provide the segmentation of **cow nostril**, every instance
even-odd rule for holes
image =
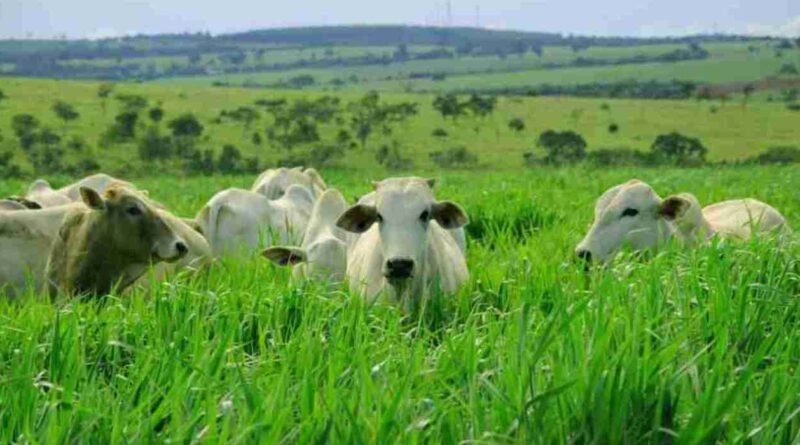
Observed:
[[[399,258],[397,259],[391,259],[386,262],[386,276],[389,278],[406,278],[410,277],[414,267],[414,262],[410,259]]]
[[[179,242],[176,243],[175,247],[179,255],[182,256],[186,255],[188,252],[188,248],[185,244],[185,243],[179,241]]]
[[[592,258],[592,253],[588,250],[578,250],[576,253],[579,259],[580,259],[586,262],[591,262]]]

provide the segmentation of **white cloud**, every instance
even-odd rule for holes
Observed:
[[[764,35],[784,37],[800,37],[800,16],[796,16],[783,23],[774,23],[770,24],[760,23],[752,23],[745,26],[745,33],[753,35]]]

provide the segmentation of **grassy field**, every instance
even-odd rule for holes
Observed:
[[[740,100],[721,102],[586,99],[574,98],[500,98],[495,113],[484,119],[464,118],[456,122],[446,121],[432,109],[433,95],[386,93],[385,99],[391,101],[410,101],[419,103],[420,113],[394,130],[405,154],[413,159],[417,168],[431,168],[429,153],[462,145],[477,154],[480,166],[493,169],[517,169],[523,165],[523,153],[533,151],[540,155],[544,152],[534,146],[538,135],[548,129],[578,131],[586,140],[590,149],[623,147],[647,150],[658,134],[676,131],[698,138],[709,148],[709,159],[716,160],[745,158],[773,146],[796,146],[800,140],[800,128],[797,124],[798,115],[781,104],[756,101],[746,104]],[[0,149],[16,151],[18,146],[11,127],[11,117],[19,113],[30,113],[59,133],[65,130],[50,109],[55,100],[64,100],[74,105],[82,117],[66,126],[66,134],[83,136],[93,148],[91,152],[106,170],[128,175],[142,167],[137,162],[136,146],[131,143],[102,148],[97,143],[104,132],[113,122],[120,105],[112,98],[108,99],[107,111],[103,113],[102,102],[96,95],[98,83],[8,78],[3,80],[2,89],[8,98],[0,103]],[[168,120],[186,112],[195,112],[205,127],[201,148],[210,148],[219,152],[224,144],[234,144],[246,155],[257,155],[263,163],[271,163],[291,153],[265,144],[256,147],[249,137],[252,131],[264,132],[270,121],[265,115],[247,132],[237,123],[212,124],[212,120],[223,110],[252,104],[258,99],[317,97],[324,93],[204,87],[192,85],[168,85],[123,83],[116,86],[115,93],[133,93],[147,96],[151,105],[162,104]],[[374,149],[389,139],[375,135],[368,143],[369,151],[351,150],[336,164],[341,167],[370,168],[374,165]],[[518,134],[508,128],[508,121],[516,117],[523,118],[527,127]],[[353,91],[336,93],[345,103],[359,98],[363,93]],[[449,134],[446,138],[433,137],[431,132],[440,127]],[[618,133],[609,133],[608,128],[613,122],[619,126]],[[18,162],[25,163],[23,156],[17,155]],[[68,158],[77,155],[68,151]]]
[[[770,43],[756,42],[707,44],[702,47],[709,52],[710,58],[668,63],[645,63],[592,67],[566,66],[554,69],[547,64],[567,64],[579,58],[601,60],[613,60],[639,56],[656,56],[680,49],[686,49],[685,45],[656,45],[633,47],[592,47],[576,53],[567,47],[544,47],[542,56],[529,53],[523,56],[509,56],[503,59],[493,56],[418,61],[412,61],[379,66],[303,69],[257,73],[235,74],[163,79],[158,82],[209,85],[215,82],[226,82],[233,85],[252,84],[268,85],[286,81],[296,76],[312,75],[317,83],[311,89],[371,89],[400,92],[415,91],[437,91],[523,87],[534,87],[540,85],[571,85],[593,83],[608,83],[635,79],[639,81],[664,81],[679,80],[713,84],[755,80],[776,75],[784,64],[800,65],[800,50],[783,51],[779,58]],[[437,73],[446,75],[445,80],[417,79],[408,78],[415,73]],[[337,88],[329,83],[335,79],[345,80],[356,77],[359,82],[348,82]]]
[[[767,239],[744,243],[717,243],[691,251],[672,245],[647,258],[620,257],[611,267],[584,274],[571,253],[591,220],[593,202],[606,188],[634,177],[648,181],[663,196],[680,191],[693,191],[703,203],[743,196],[762,198],[781,210],[794,227],[800,219],[800,175],[796,168],[731,167],[687,170],[545,170],[510,173],[438,173],[437,197],[459,201],[470,215],[468,258],[472,279],[458,295],[434,297],[417,316],[383,305],[368,306],[340,287],[288,282],[289,271],[275,268],[261,259],[217,264],[206,275],[153,284],[149,293],[107,298],[103,302],[63,301],[54,304],[32,295],[16,301],[0,300],[0,443],[127,443],[131,442],[238,443],[797,443],[800,439],[799,317],[800,303],[800,247],[795,240],[780,248]],[[181,179],[166,176],[135,181],[179,214],[192,216],[213,193],[227,186],[249,186],[253,177]],[[350,197],[367,191],[374,172],[323,171],[326,180]],[[0,196],[20,192],[26,184],[18,181],[0,182]]]

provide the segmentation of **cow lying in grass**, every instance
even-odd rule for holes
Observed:
[[[280,199],[291,185],[301,185],[307,188],[315,199],[327,188],[324,181],[316,170],[312,168],[303,169],[302,167],[289,168],[281,167],[282,168],[269,169],[261,173],[252,186],[251,191],[262,195],[271,200],[275,200]]]
[[[261,252],[263,256],[274,263],[283,266],[293,266],[293,279],[314,278],[335,281],[342,281],[345,276],[348,252],[357,236],[347,232],[336,226],[337,219],[347,210],[347,203],[341,193],[335,189],[328,189],[317,200],[312,211],[310,219],[300,247],[282,246],[269,248]]]
[[[265,246],[295,243],[299,244],[306,229],[314,201],[312,195],[305,186],[295,184],[288,187],[283,196],[276,200],[271,200],[258,193],[236,188],[227,189],[214,195],[198,214],[196,222],[201,232],[208,241],[215,257],[226,256],[245,256],[257,252]]]
[[[188,254],[186,242],[178,235],[144,196],[129,188],[112,186],[102,196],[92,188],[84,187],[79,189],[84,205],[70,206],[65,215],[48,257],[45,275],[52,296],[60,291],[70,294],[103,295],[115,288],[123,290],[139,278],[151,264],[177,261]]]
[[[336,222],[340,228],[360,235],[348,257],[347,272],[351,290],[362,292],[370,301],[385,293],[387,299],[414,305],[432,290],[437,289],[447,292],[454,292],[467,280],[469,275],[464,256],[453,237],[446,231],[462,227],[468,223],[468,217],[458,205],[449,201],[440,202],[435,200],[432,190],[433,181],[413,177],[409,178],[392,178],[376,183],[374,204],[358,204],[348,209]]]
[[[132,184],[105,174],[99,173],[84,178],[74,183],[68,185],[56,190],[52,188],[49,182],[43,179],[38,179],[30,185],[22,200],[34,203],[43,208],[53,207],[81,201],[79,189],[83,187],[87,187],[93,189],[99,193],[103,193],[108,188],[115,186],[122,186],[130,188],[134,188]]]
[[[576,255],[584,260],[602,263],[609,261],[624,244],[638,251],[652,248],[674,237],[690,245],[702,242],[714,236],[748,239],[758,234],[767,234],[788,230],[783,216],[774,208],[762,202],[752,199],[744,199],[725,201],[702,208],[694,195],[684,193],[661,199],[649,185],[638,180],[633,180],[607,190],[596,202],[594,221],[589,231],[576,248]]]

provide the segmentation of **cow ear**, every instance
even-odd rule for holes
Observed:
[[[97,191],[91,188],[87,187],[81,187],[79,189],[82,200],[89,208],[97,210],[106,210],[106,203]]]
[[[678,196],[670,196],[662,201],[659,207],[659,215],[670,221],[674,221],[684,215],[691,205],[691,203],[685,198]]]
[[[2,199],[0,202],[0,210],[5,211],[11,211],[24,210],[27,208],[20,203],[14,200],[8,199]]]
[[[431,217],[437,221],[440,226],[446,229],[454,229],[462,227],[469,223],[468,217],[462,208],[458,205],[449,201],[443,201],[432,204],[431,211]]]
[[[377,211],[374,206],[364,205],[362,204],[353,206],[340,216],[336,223],[337,227],[352,233],[362,233],[367,231],[377,220]]]
[[[436,183],[436,179],[434,178],[427,178],[426,181],[429,187],[429,188],[433,189]]]
[[[262,251],[262,256],[268,260],[280,266],[292,266],[307,261],[307,257],[306,253],[303,249],[292,247],[272,247]]]

